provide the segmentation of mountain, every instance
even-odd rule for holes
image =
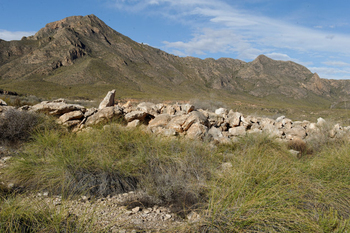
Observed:
[[[263,55],[258,56],[254,61],[248,63],[237,59],[225,58],[215,59],[202,59],[191,57],[178,57],[147,45],[138,43],[112,29],[94,15],[73,16],[48,24],[33,36],[25,37],[18,41],[8,41],[0,40],[0,89],[9,90],[24,94],[31,94],[44,97],[59,97],[92,98],[103,96],[109,89],[116,89],[118,98],[161,98],[165,99],[218,98],[229,100],[233,98],[238,98],[249,101],[256,100],[276,101],[283,103],[303,103],[311,105],[316,103],[325,106],[335,106],[339,99],[348,98],[350,93],[350,82],[346,80],[329,80],[323,79],[303,66],[290,61],[279,61],[273,60]]]

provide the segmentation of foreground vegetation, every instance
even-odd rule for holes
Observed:
[[[74,218],[40,203],[25,201],[28,193],[47,192],[51,195],[58,194],[67,199],[73,199],[83,195],[94,197],[105,196],[135,190],[143,194],[138,201],[147,206],[158,205],[172,206],[173,211],[183,217],[192,210],[202,215],[200,221],[185,226],[181,231],[190,232],[350,232],[350,169],[350,146],[348,140],[341,140],[310,144],[301,156],[295,157],[288,150],[294,146],[280,143],[266,135],[249,135],[232,144],[213,146],[206,142],[190,141],[181,139],[159,138],[145,132],[141,129],[126,130],[118,124],[112,124],[108,127],[97,127],[91,131],[75,134],[58,127],[51,121],[40,116],[23,116],[12,113],[11,119],[21,116],[33,122],[23,132],[31,132],[29,135],[2,137],[0,142],[15,141],[21,145],[20,153],[14,155],[2,178],[14,182],[17,192],[0,185],[0,232],[73,232],[98,231],[78,218]],[[18,121],[14,128],[21,125]],[[6,124],[6,117],[1,122]]]

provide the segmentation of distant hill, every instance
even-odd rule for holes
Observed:
[[[19,41],[9,41],[0,40],[0,89],[8,90],[23,94],[31,94],[43,97],[95,98],[103,96],[108,90],[116,89],[118,98],[155,98],[167,100],[172,100],[198,98],[210,98],[221,99],[225,102],[236,99],[253,102],[257,100],[291,104],[318,105],[326,107],[335,106],[342,101],[347,101],[350,93],[350,81],[344,80],[329,80],[323,79],[303,66],[293,62],[273,60],[263,55],[258,56],[254,61],[248,63],[240,60],[228,58],[212,59],[202,59],[191,57],[178,57],[147,45],[138,43],[112,29],[94,15],[72,16],[59,21],[50,23],[40,30],[33,36],[23,38]]]

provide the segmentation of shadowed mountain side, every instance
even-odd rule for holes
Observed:
[[[141,98],[187,99],[197,97],[208,98],[212,95],[229,97],[240,96],[244,99],[261,98],[285,102],[304,102],[308,104],[320,103],[328,107],[339,99],[339,95],[346,99],[349,94],[350,81],[344,80],[328,80],[322,79],[303,66],[289,61],[275,61],[263,55],[248,63],[240,60],[227,58],[213,59],[202,59],[190,57],[178,57],[147,45],[138,43],[112,29],[94,15],[86,16],[72,16],[59,21],[50,23],[40,30],[33,36],[23,38],[19,41],[6,41],[0,40],[0,88],[24,94],[32,94],[45,97],[57,96],[62,97],[74,97],[93,98],[98,97],[107,90],[116,89],[118,97]]]

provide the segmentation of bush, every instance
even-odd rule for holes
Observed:
[[[41,120],[39,116],[35,114],[23,111],[19,111],[14,109],[9,109],[3,113],[0,117],[0,141],[6,141],[15,143],[21,141],[27,141],[34,129],[39,123]]]

